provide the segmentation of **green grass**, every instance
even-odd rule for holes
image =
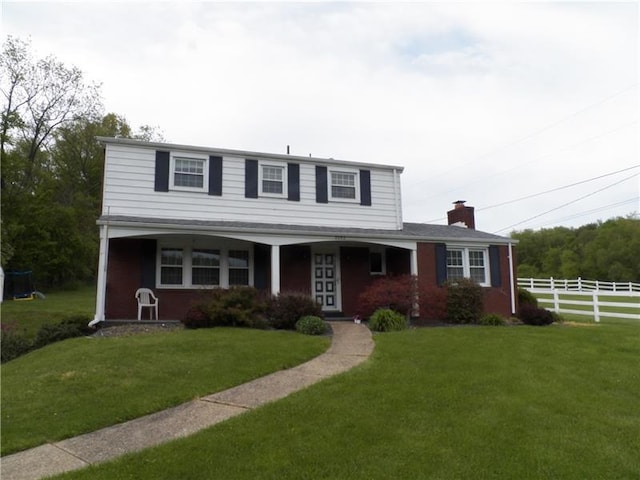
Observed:
[[[2,324],[15,325],[17,331],[23,331],[27,337],[32,338],[41,326],[48,323],[58,323],[65,317],[73,315],[85,315],[92,319],[95,311],[95,286],[84,286],[76,290],[47,293],[45,299],[37,298],[33,300],[6,300],[1,304],[2,316]]]
[[[190,479],[213,478],[236,479],[462,479],[469,478],[542,479],[607,479],[638,478],[640,467],[640,411],[637,403],[640,396],[640,324],[616,325],[601,324],[593,326],[427,328],[375,335],[376,349],[368,362],[346,373],[184,439],[60,477],[67,479],[106,479],[119,478]]]
[[[294,366],[320,354],[328,347],[329,337],[312,337],[291,332],[218,328],[198,330],[182,330],[125,337],[82,337],[55,343],[7,363],[1,366],[2,382],[2,455],[84,433],[170,407],[262,376],[274,371]]]

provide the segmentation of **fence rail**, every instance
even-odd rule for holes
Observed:
[[[592,316],[597,323],[602,316],[607,317],[640,320],[640,283],[630,282],[607,282],[578,279],[571,280],[550,278],[548,279],[518,278],[518,287],[526,289],[537,296],[539,303],[551,306],[556,313],[563,313]],[[616,301],[623,298],[627,301]],[[619,311],[610,311],[614,309]]]

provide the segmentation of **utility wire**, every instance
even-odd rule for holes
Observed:
[[[640,167],[640,163],[623,169],[593,177],[570,184],[562,186],[549,190],[532,194],[485,207],[476,208],[475,211],[482,211],[514,203],[547,194],[562,190],[586,183],[603,178]],[[430,223],[440,221],[446,219],[446,217],[440,217],[435,219],[429,220],[425,223]]]
[[[631,203],[640,201],[640,197],[636,197],[619,202],[599,207],[599,208],[581,212],[570,216],[550,221],[543,224],[539,224],[534,227],[529,228],[538,228],[553,224],[570,220],[595,213]]]
[[[560,209],[577,202],[594,195],[605,190],[621,183],[635,177],[638,177],[640,174],[634,174],[614,183],[597,190],[588,194],[566,203],[552,209],[506,227],[498,230],[492,233],[498,233],[516,226],[520,225],[529,221],[547,214]]]
[[[634,83],[613,94],[586,106],[566,116],[516,140],[507,143],[481,156],[458,165],[454,168],[433,177],[431,178],[436,178],[455,170],[474,161],[483,159],[491,156],[500,151],[523,142],[557,126],[582,113],[592,108],[600,105],[637,87],[639,83]],[[423,180],[409,186],[409,187],[421,184],[427,180]]]

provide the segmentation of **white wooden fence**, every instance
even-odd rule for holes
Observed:
[[[592,316],[597,323],[602,316],[608,317],[640,320],[640,283],[630,282],[607,282],[578,279],[548,279],[518,278],[518,287],[526,289],[537,296],[539,303],[549,305],[556,312]],[[625,309],[625,312],[619,312],[610,311],[611,308]],[[590,309],[584,309],[570,308],[576,306],[590,307]],[[627,301],[614,301],[619,298]],[[576,300],[576,296],[585,298]]]

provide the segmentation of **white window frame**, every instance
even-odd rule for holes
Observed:
[[[208,192],[209,186],[209,160],[208,156],[190,153],[176,152],[171,152],[170,163],[169,189],[177,191],[200,192]],[[175,184],[176,164],[176,159],[185,160],[189,160],[202,162],[203,178],[202,187],[193,187],[177,185]]]
[[[328,186],[328,197],[329,201],[334,202],[360,203],[360,187],[359,170],[353,169],[334,167],[336,168],[328,168],[327,180]],[[333,173],[353,175],[354,179],[354,183],[355,197],[353,198],[333,197]]]
[[[249,243],[243,242],[217,242],[209,243],[205,241],[199,242],[191,242],[184,240],[158,240],[156,259],[156,289],[200,289],[229,288],[229,250],[241,250],[248,251],[249,264],[248,269],[248,286],[254,286],[254,275],[255,271],[253,246]],[[219,279],[219,285],[201,285],[192,283],[193,259],[192,250],[217,250],[220,252]],[[174,249],[182,251],[182,284],[161,284],[161,253],[163,249]]]
[[[258,188],[258,192],[261,197],[283,198],[287,198],[288,194],[288,178],[287,165],[286,163],[272,162],[265,162],[259,161]],[[282,193],[266,192],[263,190],[264,170],[266,168],[276,168],[282,171]]]
[[[491,285],[490,279],[491,279],[490,271],[489,252],[488,247],[482,246],[451,246],[447,245],[447,252],[452,251],[458,251],[462,252],[462,258],[463,278],[471,278],[471,272],[472,268],[470,260],[470,252],[478,252],[482,253],[484,273],[484,281],[478,282],[480,286],[487,287]],[[449,269],[448,256],[447,258],[447,270]],[[450,279],[448,273],[447,271],[447,279]]]

